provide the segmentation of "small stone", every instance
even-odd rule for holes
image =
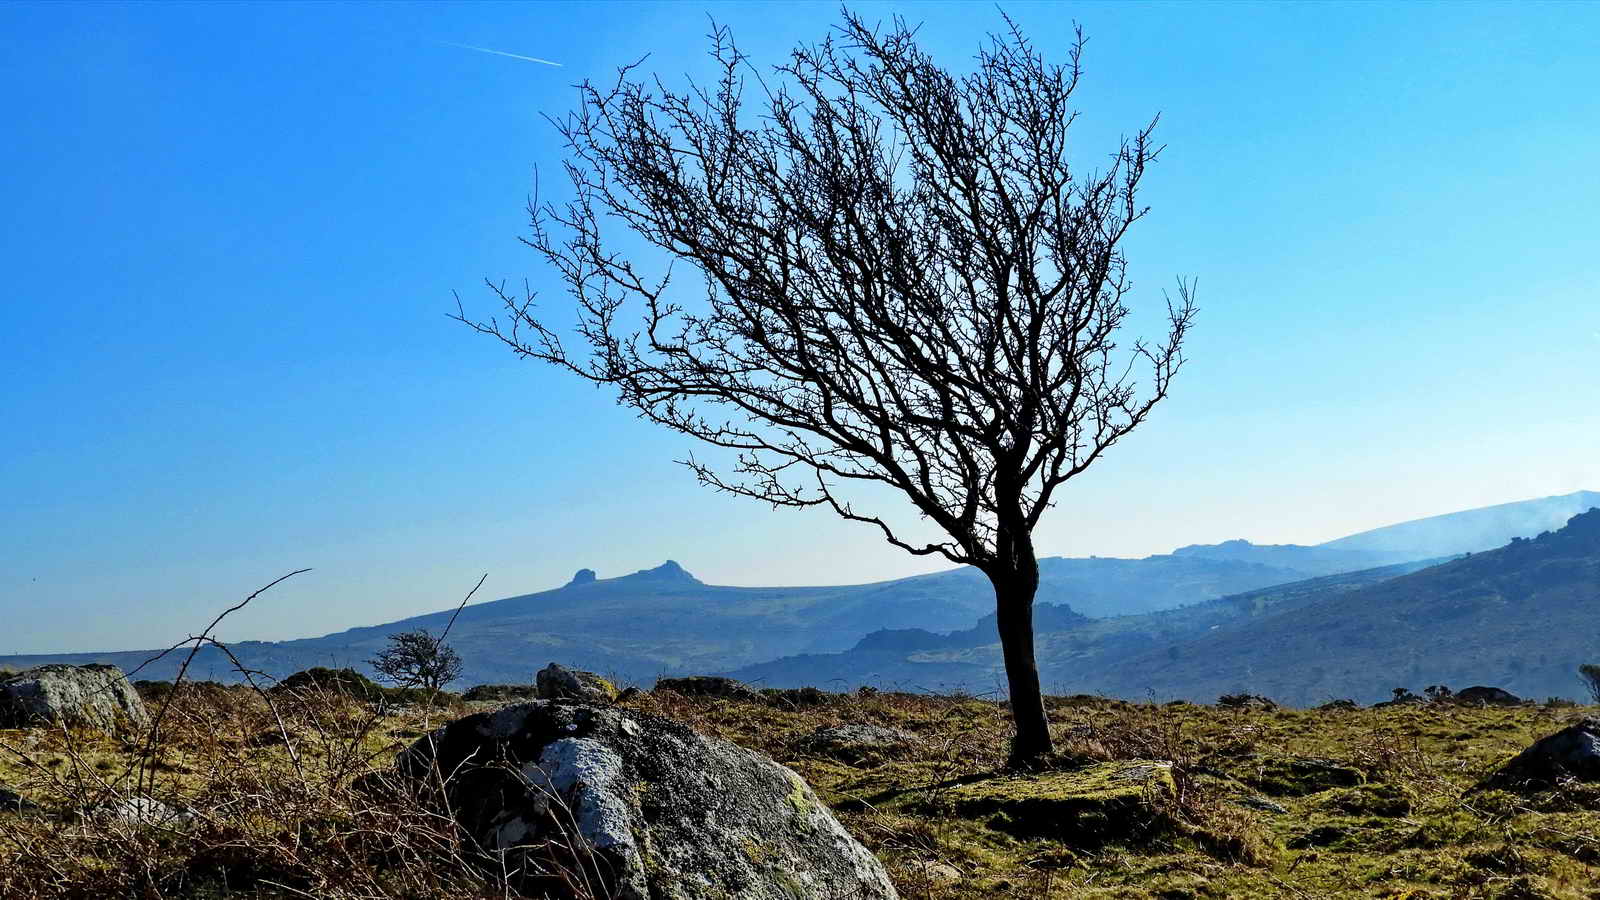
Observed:
[[[134,826],[175,828],[191,824],[194,818],[193,813],[172,806],[147,796],[135,795],[110,800],[90,809],[89,816],[104,821],[111,821]]]
[[[917,742],[917,736],[901,729],[862,723],[853,723],[820,728],[800,740],[797,746],[803,751],[853,764],[869,758],[909,747]]]

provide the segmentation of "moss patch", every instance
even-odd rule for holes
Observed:
[[[1175,791],[1170,763],[1159,761],[1111,761],[1072,771],[1002,776],[958,786],[949,792],[949,801],[957,815],[984,820],[991,827],[1020,838],[1047,838],[1064,842],[1070,847],[1093,847],[1147,835],[1161,828],[1168,821],[1152,800]]]

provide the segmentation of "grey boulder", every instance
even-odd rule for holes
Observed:
[[[610,681],[592,672],[570,669],[553,662],[536,674],[537,698],[547,700],[572,700],[601,703],[611,702],[617,697],[617,690]]]
[[[1478,788],[1500,788],[1513,790],[1549,788],[1564,781],[1600,782],[1600,717],[1588,716],[1557,732],[1537,741],[1491,774],[1480,784]]]
[[[0,723],[8,727],[24,727],[62,723],[113,730],[130,726],[140,728],[147,726],[150,720],[143,701],[122,670],[115,666],[98,664],[80,666],[48,664],[5,677],[0,683]]]
[[[759,753],[698,733],[681,724],[623,707],[537,701],[465,717],[416,742],[396,760],[399,773],[422,784],[443,784],[443,795],[433,798],[448,808],[473,842],[490,854],[493,869],[523,873],[514,888],[535,896],[560,885],[550,847],[574,848],[579,863],[605,880],[605,895],[630,900],[787,900],[843,897],[884,900],[897,896],[882,864],[847,832],[798,775]]]

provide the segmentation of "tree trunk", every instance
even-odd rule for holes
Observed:
[[[997,625],[1003,653],[1016,732],[1010,759],[1012,766],[1025,766],[1050,753],[1052,746],[1042,695],[1035,653],[1032,608],[1038,585],[1038,570],[1030,535],[1023,534],[1009,542],[1013,551],[990,575],[996,594]]]

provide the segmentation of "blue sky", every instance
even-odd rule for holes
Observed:
[[[508,354],[446,319],[455,290],[476,311],[491,310],[481,278],[528,279],[553,311],[568,306],[549,272],[517,242],[536,165],[552,191],[561,148],[541,114],[571,109],[575,83],[650,53],[646,68],[674,79],[704,71],[708,12],[760,63],[826,33],[833,4],[81,5],[0,5],[8,137],[0,142],[1,258],[9,283],[0,311],[0,614],[10,623],[0,653],[144,647],[173,642],[257,586],[295,567],[314,566],[229,622],[227,637],[269,639],[318,634],[452,605],[486,571],[485,599],[557,586],[582,566],[613,576],[675,558],[707,582],[739,584],[841,583],[889,578],[940,567],[899,553],[860,527],[708,493],[675,464],[692,446],[637,420],[606,394]],[[1583,4],[1086,4],[1006,6],[1037,44],[1058,56],[1076,18],[1089,34],[1079,147],[1088,160],[1159,110],[1167,152],[1145,188],[1153,212],[1127,245],[1146,305],[1178,276],[1198,278],[1202,311],[1176,392],[1150,423],[1069,487],[1037,535],[1043,554],[1140,556],[1199,541],[1315,542],[1407,518],[1600,486],[1600,228],[1600,6]],[[861,4],[867,16],[907,15],[942,62],[965,68],[979,35],[1000,22],[992,4]],[[474,45],[562,62],[559,68],[447,46]]]

